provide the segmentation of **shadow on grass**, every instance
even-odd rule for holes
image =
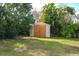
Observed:
[[[64,56],[69,55],[67,56],[72,55],[72,56],[75,55],[79,55],[79,47],[75,46],[67,45],[68,44],[63,44],[59,42],[53,41],[48,41],[36,39],[28,40],[29,39],[23,40],[19,40],[21,39],[17,40],[7,40],[1,41],[0,46],[0,55],[9,55],[7,56],[11,55],[22,56]],[[25,49],[20,51],[18,50],[15,51],[14,49],[16,48],[25,48]]]
[[[54,42],[48,41],[38,40],[34,39],[36,40],[31,40],[28,46],[28,49],[27,50],[29,55],[39,55],[43,56],[41,55],[52,56],[57,56],[62,55],[60,56],[69,55],[79,55],[79,47],[73,46],[68,45],[57,42],[53,41]]]

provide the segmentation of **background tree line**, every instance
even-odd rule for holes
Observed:
[[[54,3],[48,3],[50,4],[45,4],[47,5],[43,6],[41,18],[41,21],[46,23],[50,24],[51,28],[50,30],[51,36],[52,37],[60,37],[73,38],[79,38],[79,23],[74,23],[74,21],[72,19],[72,15],[75,15],[75,11],[76,12],[74,8],[69,6],[63,5],[65,4],[61,4],[57,6],[56,7]]]
[[[9,3],[11,4],[8,3],[6,4],[0,4],[0,38],[14,38],[16,36],[21,35],[25,35],[29,36],[29,34],[30,24],[34,23],[34,19],[31,11],[32,7],[31,3]]]
[[[14,38],[15,36],[24,35],[29,36],[30,32],[29,33],[30,28],[30,24],[33,24],[34,23],[34,19],[32,11],[32,7],[31,3],[9,3],[11,4],[7,3],[7,5],[5,2],[4,4],[0,4],[0,38]],[[76,18],[75,11],[75,9],[71,7],[63,5],[54,6],[56,5],[54,3],[50,3],[46,5],[44,6],[43,6],[41,18],[41,21],[46,23],[50,24],[51,28],[50,30],[51,32],[51,37],[60,37],[75,38],[79,38],[79,23],[74,23],[74,21],[72,19],[72,15],[75,15]]]

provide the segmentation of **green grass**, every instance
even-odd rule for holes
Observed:
[[[79,40],[77,39],[71,39],[57,38],[36,38],[34,39],[21,39],[15,40],[17,39],[12,39],[0,40],[0,55],[3,56],[74,56],[78,55],[79,57]]]

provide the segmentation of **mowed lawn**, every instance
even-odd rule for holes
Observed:
[[[69,55],[73,56],[77,56],[75,55],[79,56],[79,40],[77,39],[70,39],[56,38],[37,38],[31,39],[27,38],[29,39],[12,39],[0,40],[0,56],[71,56]]]

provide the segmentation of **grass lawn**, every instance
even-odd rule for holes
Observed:
[[[79,40],[75,39],[70,39],[56,38],[36,38],[34,39],[21,39],[15,40],[17,39],[12,39],[0,40],[0,55],[3,56],[62,56],[60,55],[65,56],[67,55],[68,56],[72,55],[70,56],[74,56],[78,55],[79,57]]]

